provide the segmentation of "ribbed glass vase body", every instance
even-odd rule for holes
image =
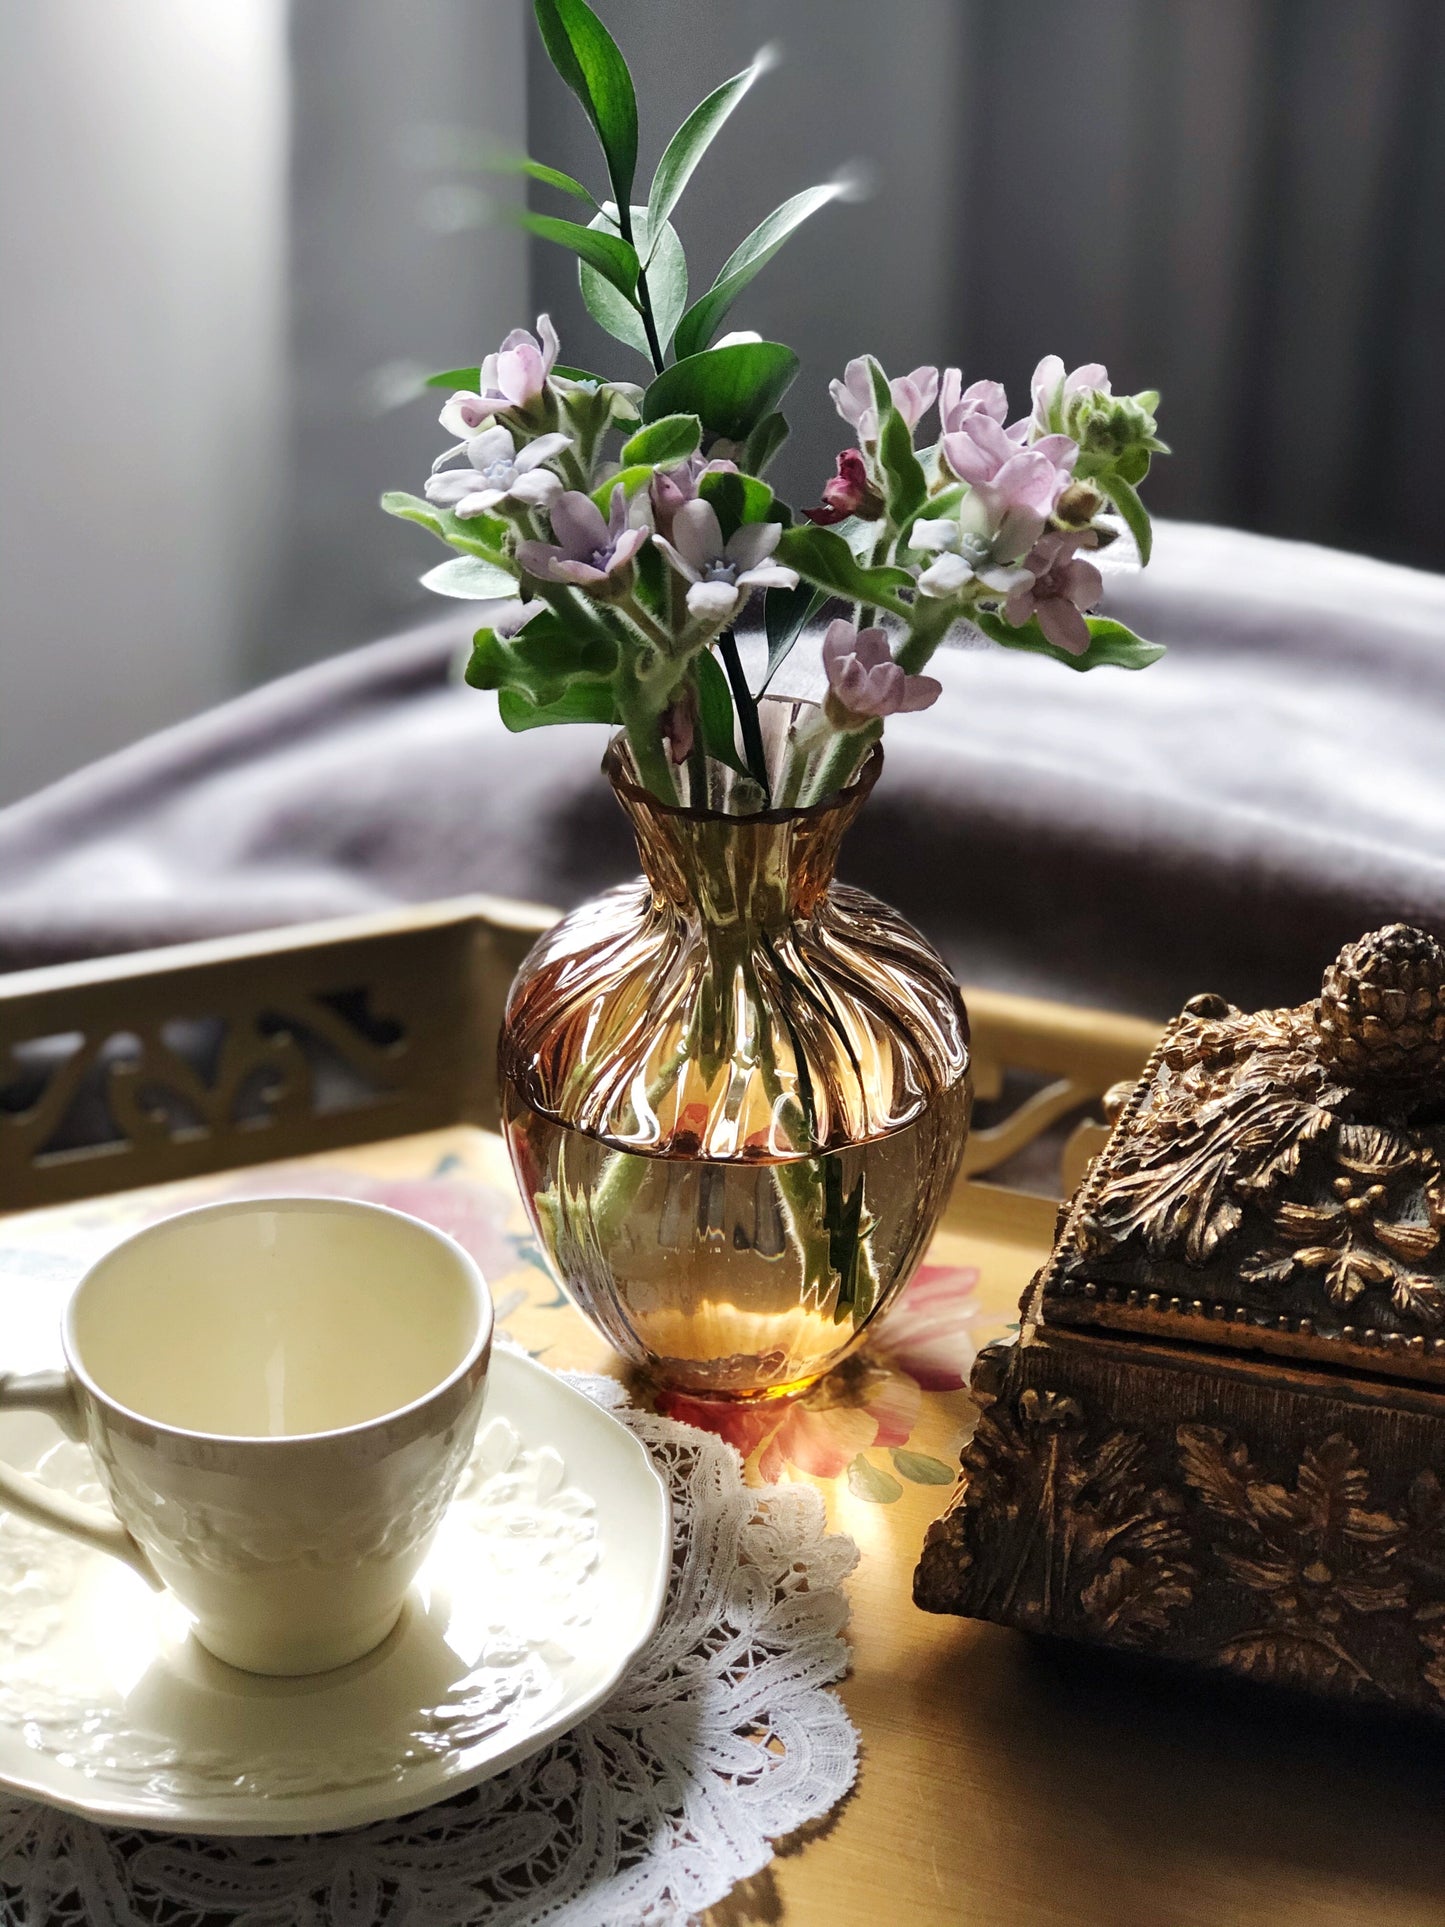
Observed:
[[[586,902],[540,939],[513,984],[499,1054],[506,1139],[538,1238],[572,1298],[617,1350],[662,1383],[700,1396],[750,1398],[795,1393],[837,1363],[910,1276],[935,1228],[962,1156],[970,1108],[967,1025],[961,998],[942,960],[901,917],[870,895],[831,881],[841,840],[878,776],[880,750],[848,791],[812,809],[746,815],[665,805],[637,785],[621,742],[608,753],[607,772],[636,833],[645,876]]]

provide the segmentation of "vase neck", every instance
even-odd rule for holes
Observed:
[[[643,869],[655,895],[687,919],[697,918],[705,928],[777,928],[811,915],[832,882],[842,841],[876,781],[883,754],[877,747],[853,783],[833,797],[807,808],[736,816],[713,810],[693,810],[663,803],[637,783],[620,741],[609,752],[606,767],[619,802],[633,826]]]

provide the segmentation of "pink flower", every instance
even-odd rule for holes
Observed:
[[[836,474],[822,488],[822,506],[802,511],[807,519],[820,526],[831,526],[855,514],[867,520],[876,520],[881,516],[884,506],[883,498],[870,478],[864,458],[857,448],[843,450],[837,457]]]
[[[1081,655],[1089,648],[1090,634],[1082,612],[1096,605],[1103,592],[1103,580],[1094,564],[1076,558],[1077,547],[1094,539],[1091,530],[1072,533],[1050,531],[1042,535],[1023,563],[1033,580],[1011,592],[1004,605],[1005,616],[1013,626],[1024,626],[1035,614],[1048,641],[1072,654]]]
[[[859,357],[847,363],[843,380],[832,380],[829,390],[839,414],[855,428],[861,444],[876,440],[879,430],[870,366],[867,358]],[[894,405],[911,431],[938,395],[939,375],[936,367],[922,365],[907,376],[890,380],[889,389]]]
[[[977,1268],[923,1264],[898,1299],[875,1326],[869,1344],[914,1378],[925,1391],[957,1390],[965,1385],[976,1353],[971,1330],[976,1311],[973,1294],[981,1276]]]
[[[971,486],[995,481],[1006,464],[1022,455],[1041,456],[1054,465],[1059,474],[1058,493],[1066,486],[1078,457],[1078,446],[1068,435],[1052,434],[1040,439],[1025,451],[1012,430],[1005,430],[999,421],[981,410],[963,417],[960,427],[942,436],[940,446],[946,464],[957,477]]]
[[[612,491],[610,519],[606,522],[589,496],[573,490],[560,494],[549,512],[555,543],[527,540],[518,544],[517,557],[524,571],[538,579],[569,583],[597,596],[619,592],[625,585],[624,573],[652,533],[650,526],[630,526],[628,503],[620,484]]]
[[[990,450],[966,430],[948,442],[966,441],[979,458],[961,448],[945,452],[947,458],[954,454],[973,466],[979,478],[971,482],[958,513],[960,526],[985,540],[992,560],[1008,564],[1036,543],[1068,482],[1077,447],[1065,437],[1049,437],[1048,441],[1064,443],[1069,451],[1061,464],[1054,451],[1040,446],[1012,450],[996,467],[992,467]]]
[[[857,629],[841,617],[830,624],[823,643],[822,656],[829,686],[827,705],[830,720],[839,728],[856,729],[869,720],[929,707],[941,693],[941,684],[931,677],[907,674],[893,659],[887,636],[881,628]]]
[[[1003,384],[989,380],[980,380],[963,390],[961,370],[951,366],[942,373],[939,397],[940,422],[944,433],[957,432],[972,415],[982,414],[1002,426],[1007,416],[1007,399]],[[1021,444],[1026,437],[1028,422],[1022,421],[1009,430],[1010,439]]]
[[[561,348],[558,337],[548,314],[538,317],[538,337],[523,328],[510,332],[497,351],[485,358],[479,370],[479,392],[459,391],[453,394],[439,416],[442,425],[463,440],[476,433],[491,416],[502,410],[527,411],[542,395]]]
[[[1101,364],[1085,364],[1066,375],[1062,358],[1052,355],[1043,358],[1037,365],[1032,380],[1033,413],[1030,424],[1036,437],[1066,428],[1070,404],[1089,392],[1111,393],[1107,369]]]

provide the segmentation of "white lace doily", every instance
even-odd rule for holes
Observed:
[[[674,1517],[674,1572],[661,1629],[613,1698],[587,1721],[531,1759],[459,1797],[410,1816],[342,1834],[267,1840],[176,1837],[102,1827],[32,1803],[0,1797],[0,1905],[6,1927],[534,1927],[620,1927],[682,1923],[768,1863],[774,1841],[832,1810],[856,1777],[857,1735],[830,1686],[846,1669],[844,1580],[858,1556],[849,1539],[826,1533],[822,1499],[808,1486],[747,1488],[734,1450],[715,1436],[624,1405],[620,1388],[606,1378],[571,1381],[617,1413],[645,1442],[669,1478]]]

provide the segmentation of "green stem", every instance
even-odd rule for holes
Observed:
[[[738,714],[745,759],[752,775],[762,788],[766,806],[770,806],[770,785],[756,700],[748,687],[742,666],[734,631],[729,628],[718,637],[718,646]]]
[[[856,772],[868,750],[881,734],[882,724],[875,722],[862,729],[840,733],[809,782],[807,802],[821,801],[841,790]]]
[[[645,266],[639,265],[637,285],[637,307],[641,316],[655,373],[662,374],[664,367],[664,357],[655,322]],[[631,208],[618,203],[618,224],[622,240],[635,248]]]
[[[942,641],[958,612],[950,607],[948,602],[920,596],[914,606],[912,628],[899,648],[895,659],[907,674],[917,674],[923,670]]]
[[[632,753],[634,766],[640,779],[651,792],[668,803],[676,804],[679,800],[671,762],[663,743],[659,727],[659,712],[644,700],[634,680],[624,673],[616,686],[616,700]]]

